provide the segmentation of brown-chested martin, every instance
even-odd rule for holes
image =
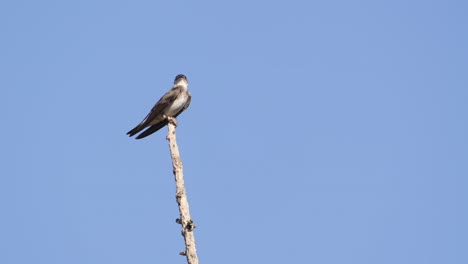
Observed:
[[[182,74],[178,74],[175,78],[173,87],[165,94],[161,97],[141,123],[127,133],[130,137],[133,136],[146,128],[148,128],[136,137],[136,139],[141,139],[157,131],[168,124],[168,117],[176,117],[186,109],[187,109],[191,101],[191,95],[188,91],[188,82],[186,76]]]

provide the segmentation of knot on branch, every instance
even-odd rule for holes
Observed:
[[[196,227],[196,226],[191,218],[185,227],[186,230],[189,231],[193,231]]]
[[[185,256],[187,255],[187,252],[185,251],[183,251],[179,253],[180,255]]]
[[[187,224],[186,224],[184,228],[185,230],[190,232],[192,231],[197,227],[192,219],[190,219]],[[181,225],[184,226],[184,225],[183,221],[179,218],[175,219],[176,223]],[[183,232],[182,233],[183,235]]]
[[[176,194],[176,198],[178,201],[184,196],[185,192],[183,191],[178,191]]]

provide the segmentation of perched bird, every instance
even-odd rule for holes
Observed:
[[[138,133],[147,127],[147,129],[136,137],[136,139],[141,139],[157,131],[168,124],[168,117],[176,117],[184,111],[190,105],[191,99],[191,95],[188,91],[188,82],[186,76],[182,74],[178,74],[175,78],[173,87],[165,94],[161,97],[141,123],[127,133],[131,137]]]

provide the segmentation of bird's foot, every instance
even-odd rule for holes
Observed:
[[[177,127],[178,123],[177,124],[177,119],[173,117],[165,117],[168,121],[168,122],[172,124],[176,127]]]

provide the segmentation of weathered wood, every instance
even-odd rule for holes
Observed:
[[[182,227],[182,235],[184,238],[186,251],[179,253],[186,256],[188,264],[198,264],[198,257],[196,251],[195,239],[194,237],[193,230],[196,226],[190,216],[189,206],[184,183],[182,162],[180,156],[176,140],[176,133],[175,129],[177,125],[176,119],[169,117],[167,141],[168,139],[170,150],[176,186],[176,199],[179,207],[180,217],[177,221]]]

